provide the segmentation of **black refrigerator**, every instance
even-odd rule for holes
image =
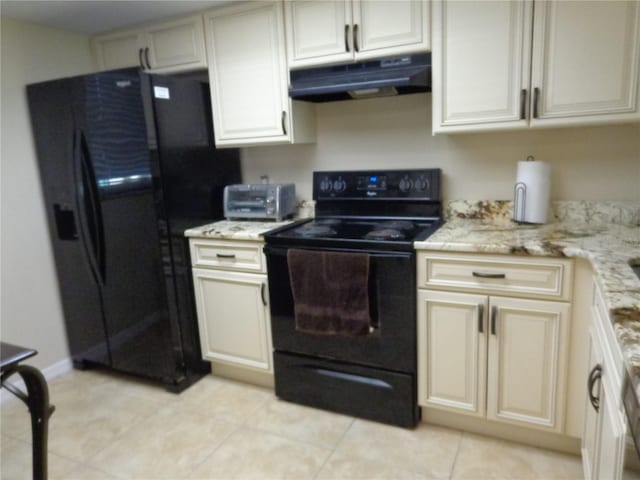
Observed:
[[[50,233],[64,313],[68,345],[76,368],[99,366],[160,381],[171,391],[181,391],[211,369],[201,358],[187,240],[182,235],[187,228],[216,220],[223,217],[222,198],[224,185],[241,181],[238,150],[215,150],[208,85],[197,81],[146,74],[137,69],[125,69],[28,85],[27,94]]]

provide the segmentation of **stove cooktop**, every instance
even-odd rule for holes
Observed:
[[[392,248],[411,247],[414,241],[424,239],[436,229],[441,223],[436,219],[426,219],[350,218],[321,217],[276,230],[267,235],[267,243],[282,243],[287,241],[293,244],[312,244],[320,246],[329,246],[335,243],[340,243],[346,245],[360,243],[368,246],[385,245]]]

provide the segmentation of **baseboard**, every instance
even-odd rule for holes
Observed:
[[[580,456],[580,439],[551,432],[546,432],[528,428],[515,426],[473,417],[466,415],[443,411],[437,409],[421,407],[422,421],[428,423],[473,433],[499,438],[540,448],[548,449]]]
[[[73,369],[73,364],[71,358],[67,358],[40,370],[47,381],[50,381],[59,376],[69,372]],[[19,375],[15,375],[8,381],[16,387],[23,391],[26,391],[26,387],[23,381]],[[11,398],[15,398],[12,394],[5,389],[0,390],[0,405]]]
[[[274,378],[273,374],[265,372],[260,372],[249,369],[212,361],[212,373],[214,376],[218,376],[271,389],[274,389]]]

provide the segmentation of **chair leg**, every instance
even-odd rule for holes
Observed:
[[[37,369],[28,365],[19,365],[13,370],[22,377],[27,389],[27,397],[25,400],[29,409],[31,418],[32,436],[33,446],[32,450],[33,480],[46,480],[48,473],[47,464],[48,424],[49,418],[55,409],[54,406],[49,405],[49,396],[48,387],[45,379],[41,372]]]

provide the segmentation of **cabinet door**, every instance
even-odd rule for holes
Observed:
[[[581,451],[584,475],[586,480],[595,480],[598,466],[597,461],[599,420],[600,416],[587,395],[586,402],[583,433],[582,436]],[[591,329],[590,342],[589,375],[595,374],[598,367],[602,369],[603,361],[603,355],[597,341],[594,340],[593,326]],[[602,383],[601,379],[594,382],[591,393],[597,398],[602,398]],[[589,378],[585,378],[584,383],[586,386],[589,382]]]
[[[592,478],[601,480],[610,479],[622,479],[624,446],[625,436],[625,426],[624,419],[615,405],[615,396],[609,389],[605,378],[606,372],[603,372],[603,384],[600,393],[600,422],[598,434],[598,457],[596,474]]]
[[[207,45],[216,145],[240,145],[288,142],[290,108],[287,87],[287,76],[282,19],[282,4],[278,2],[259,2],[226,9],[214,10],[205,16],[208,41]]]
[[[438,132],[527,127],[525,103],[529,81],[532,7],[532,1],[505,2],[501,1],[434,1],[433,6],[433,42],[432,67],[433,89],[432,97],[433,131]]]
[[[272,349],[269,311],[266,302],[268,295],[266,288],[266,275],[228,272],[204,269],[193,269],[195,295],[202,351],[204,359],[215,360],[243,367],[249,367],[272,373]]]
[[[149,61],[153,72],[184,71],[207,67],[206,58],[203,22],[201,15],[187,18],[158,25],[145,29],[145,44],[149,49]]]
[[[487,296],[418,290],[418,396],[420,405],[450,409],[478,416],[484,416],[485,406],[486,336],[487,329],[486,320]]]
[[[383,56],[398,55],[430,50],[431,45],[430,26],[430,2],[421,0],[390,0],[384,1],[353,0],[353,36],[356,59],[364,59]]]
[[[126,31],[102,36],[94,37],[92,40],[93,49],[98,69],[105,70],[139,66],[143,65],[141,57],[143,46],[143,34],[139,31]]]
[[[531,126],[539,126],[633,120],[640,120],[640,111],[638,101],[638,68],[640,60],[640,1],[581,1],[577,2],[547,1],[536,5],[535,13],[532,70],[532,87],[537,105],[532,107]]]
[[[321,1],[313,0],[295,0],[285,2],[285,18],[287,38],[288,66],[292,68],[332,63],[353,61],[352,15],[350,2]]]
[[[564,411],[570,305],[565,303],[490,297],[490,312],[488,368],[487,418],[512,423],[517,423],[562,432],[564,425]]]

